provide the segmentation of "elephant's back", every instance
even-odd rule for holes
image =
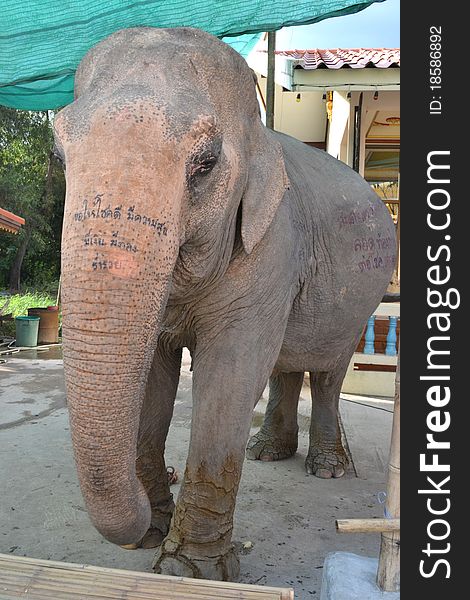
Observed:
[[[282,146],[290,185],[288,200],[295,221],[305,223],[312,236],[303,250],[307,265],[301,291],[294,302],[288,326],[282,356],[289,356],[300,347],[305,349],[305,365],[333,362],[359,334],[366,320],[380,302],[390,280],[396,262],[396,240],[395,227],[387,208],[365,180],[349,167],[324,152],[282,134],[275,134]]]
[[[309,199],[324,210],[358,208],[371,205],[378,206],[383,204],[364,179],[359,174],[344,163],[330,155],[325,151],[308,145],[290,136],[275,131],[276,136],[282,147],[287,171],[292,188],[300,193],[303,198]]]
[[[324,151],[307,145],[289,136],[276,132],[275,134],[282,146],[288,176],[290,183],[290,201],[305,220],[311,220],[313,231],[321,229],[324,237],[333,236],[332,242],[339,249],[347,246],[346,255],[359,251],[359,239],[366,237],[368,241],[368,247],[363,249],[378,250],[389,249],[394,253],[395,228],[388,209],[364,178],[344,163],[334,158]],[[378,237],[388,239],[389,243],[375,242]]]

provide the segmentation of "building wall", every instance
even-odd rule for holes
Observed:
[[[355,108],[359,105],[361,91],[351,91],[348,98],[348,89],[333,91],[333,107],[332,118],[327,128],[326,104],[322,99],[323,91],[311,91],[295,92],[287,91],[278,84],[275,85],[275,116],[274,129],[292,136],[304,142],[317,145],[325,144],[326,149],[331,155],[352,167],[354,159],[354,132]],[[400,92],[380,89],[378,91],[378,99],[374,100],[375,90],[363,90],[362,95],[361,134],[359,142],[359,172],[364,176],[364,163],[366,152],[366,135],[378,111],[392,110],[399,115]],[[258,74],[258,83],[264,103],[266,98],[266,78]],[[262,117],[265,122],[265,113],[263,103],[259,97]],[[366,73],[370,80],[372,74]]]
[[[300,102],[297,101],[298,92],[283,91],[282,87],[276,84],[275,89],[275,121],[274,126],[276,130],[296,138],[304,142],[315,143],[325,142],[327,117],[325,104],[322,100],[322,92],[312,92],[300,93]],[[258,76],[258,80],[264,100],[266,99],[266,78]],[[265,120],[264,110],[261,102],[262,119]]]

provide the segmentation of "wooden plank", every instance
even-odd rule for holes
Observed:
[[[339,533],[378,533],[395,531],[399,531],[400,527],[400,519],[377,518],[362,519],[359,518],[355,519],[342,519],[336,521],[336,528]]]
[[[392,372],[396,372],[396,365],[385,364],[367,363],[363,363],[355,362],[353,368],[356,371],[369,371]]]
[[[378,317],[383,317],[387,318],[390,316],[395,316],[400,318],[400,301],[394,302],[381,302],[377,308],[374,313]]]
[[[11,600],[18,598],[40,600],[81,600],[85,598],[93,600],[160,600],[232,600],[294,600],[293,589],[222,582],[158,575],[151,573],[139,572],[44,560],[0,554],[0,599]]]

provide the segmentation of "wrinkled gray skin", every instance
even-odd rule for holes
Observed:
[[[261,124],[252,72],[237,53],[215,38],[198,30],[141,28],[119,31],[93,48],[82,61],[76,76],[76,100],[55,119],[56,145],[66,164],[67,191],[63,239],[63,315],[64,361],[73,443],[81,488],[92,520],[100,532],[113,543],[159,546],[154,570],[169,574],[230,580],[238,577],[238,562],[231,545],[232,519],[253,410],[269,378],[270,398],[264,425],[248,443],[249,459],[275,460],[293,455],[298,445],[296,409],[304,371],[311,372],[313,407],[306,470],[321,477],[340,477],[347,459],[341,444],[337,408],[341,383],[364,324],[387,288],[395,258],[395,231],[387,210],[365,181],[344,164],[289,137],[269,131]],[[181,491],[175,509],[166,476],[163,453],[179,377],[182,348],[189,347],[193,360],[193,410],[190,450]]]

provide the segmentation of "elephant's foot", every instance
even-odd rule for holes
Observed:
[[[162,531],[158,528],[154,527],[150,527],[147,532],[137,546],[146,549],[156,548],[156,547],[160,546],[165,537],[167,532]]]
[[[349,461],[346,453],[341,444],[331,447],[318,445],[311,447],[307,456],[305,463],[307,473],[324,479],[333,478],[338,478],[343,476]]]
[[[174,576],[187,577],[223,581],[234,581],[238,580],[240,569],[238,558],[233,547],[226,553],[220,556],[198,557],[189,556],[185,551],[184,547],[174,542],[170,539],[166,539],[157,551],[155,555],[152,567],[156,573]]]
[[[172,496],[166,505],[153,510],[150,528],[139,543],[138,546],[146,549],[159,547],[168,533],[173,512],[175,507]]]
[[[294,455],[297,450],[298,444],[296,433],[289,437],[283,436],[282,438],[262,429],[249,439],[246,449],[246,458],[250,460],[275,461],[288,458]]]

